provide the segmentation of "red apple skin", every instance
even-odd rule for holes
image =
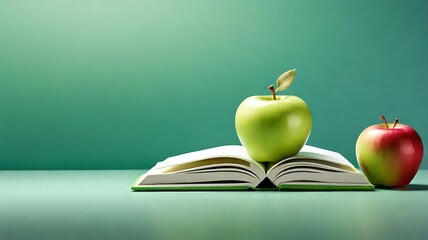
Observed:
[[[356,156],[360,167],[367,178],[373,185],[383,187],[395,187],[399,188],[407,186],[416,174],[420,166],[423,156],[423,146],[422,141],[418,133],[410,126],[403,124],[397,124],[393,129],[393,124],[388,124],[388,129],[384,123],[367,127],[359,136],[356,145]]]

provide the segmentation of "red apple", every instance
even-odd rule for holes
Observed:
[[[376,186],[389,187],[404,187],[408,185],[416,174],[420,166],[423,156],[423,146],[421,138],[413,128],[404,124],[398,124],[398,119],[393,123],[387,123],[385,117],[381,117],[385,124],[379,124],[373,125],[367,128],[360,134],[356,143],[356,156],[360,167],[369,181]]]

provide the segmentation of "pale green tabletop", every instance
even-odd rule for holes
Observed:
[[[228,192],[131,192],[130,185],[144,171],[132,170],[120,171],[0,171],[0,239],[207,239],[277,239],[281,238],[302,239],[428,239],[428,170],[420,171],[407,190],[378,190],[370,192],[260,192],[250,191]]]

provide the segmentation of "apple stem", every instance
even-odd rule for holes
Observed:
[[[385,124],[387,129],[389,129],[388,124],[385,117],[383,115],[379,117],[381,118],[380,119],[384,121]],[[394,124],[394,126],[395,126],[395,125]]]
[[[398,118],[395,118],[393,127],[391,128],[394,129],[398,122],[399,121]]]
[[[267,88],[272,92],[273,98],[273,100],[276,100],[276,94],[275,89],[273,85],[271,85]]]

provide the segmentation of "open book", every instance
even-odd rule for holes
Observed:
[[[348,160],[338,153],[311,146],[305,145],[297,155],[277,162],[264,165],[251,159],[247,153],[244,147],[236,145],[227,145],[174,156],[156,164],[153,168],[138,178],[131,187],[134,190],[219,190],[272,189],[313,190],[371,190],[375,187],[370,184],[363,174],[358,171]]]

